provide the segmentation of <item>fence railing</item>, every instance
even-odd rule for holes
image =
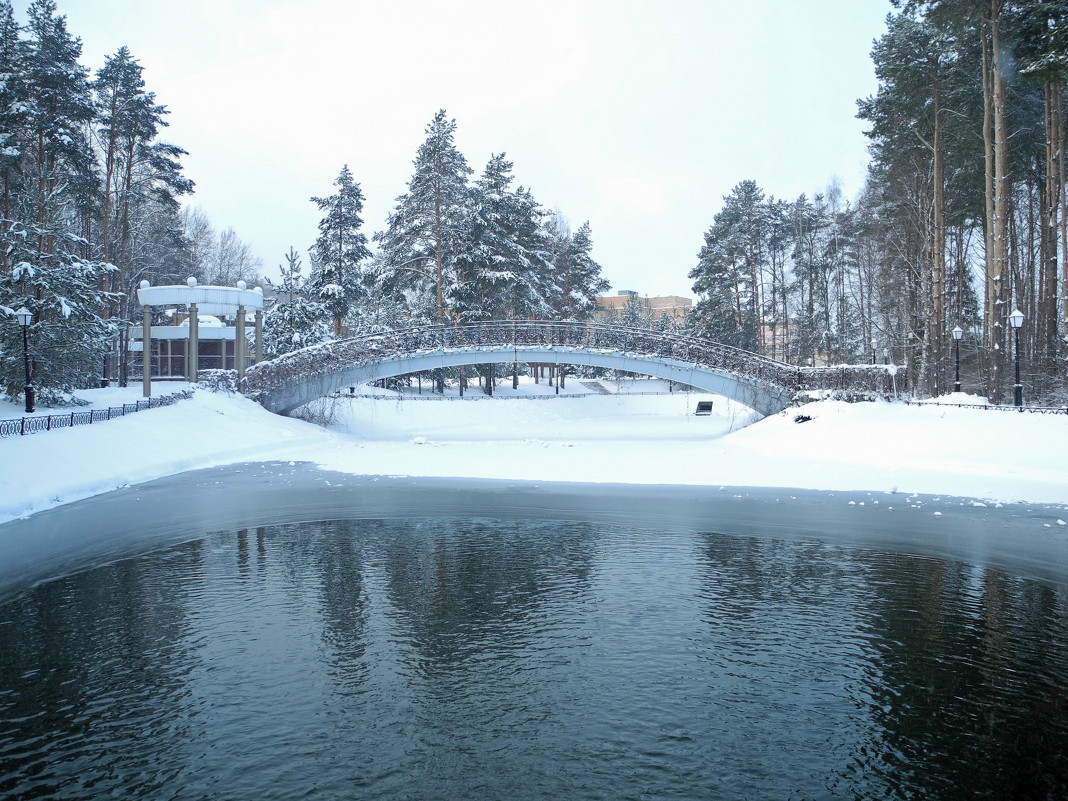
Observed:
[[[974,404],[952,403],[929,401],[905,400],[907,405],[951,407],[980,410],[1009,411],[1043,414],[1068,414],[1068,406],[1056,407],[1022,406],[990,404]]]
[[[243,390],[253,395],[273,392],[289,383],[387,359],[441,350],[469,350],[481,348],[515,348],[515,359],[522,362],[526,347],[573,348],[618,353],[645,358],[657,358],[723,371],[764,384],[796,390],[817,390],[890,394],[895,390],[893,374],[887,367],[865,365],[848,368],[800,368],[724,344],[689,336],[594,322],[527,321],[519,320],[424,326],[398,329],[315,345],[255,365],[247,370]]]
[[[91,424],[111,420],[148,409],[172,405],[180,400],[192,398],[193,390],[185,390],[168,395],[124,404],[118,406],[58,414],[27,416],[16,418],[0,419],[0,439],[12,436],[22,436],[38,432]]]

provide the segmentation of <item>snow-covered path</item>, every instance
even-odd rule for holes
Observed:
[[[403,400],[339,399],[328,404],[331,430],[270,414],[247,399],[199,390],[191,400],[101,424],[0,440],[0,522],[120,487],[194,469],[247,461],[284,460],[312,462],[326,469],[357,475],[427,476],[545,481],[742,486],[943,494],[984,500],[1068,504],[1068,417],[902,404],[825,402],[804,407],[808,422],[794,422],[801,411],[792,409],[749,426],[746,411],[716,398],[716,415],[698,418],[693,413],[699,395],[596,395],[539,399],[510,398],[449,400]],[[88,391],[83,396],[104,406],[138,399],[140,387]],[[13,404],[0,404],[2,417],[21,414]],[[175,390],[163,385],[160,395]]]

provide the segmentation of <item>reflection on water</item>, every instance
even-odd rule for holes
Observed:
[[[964,564],[808,542],[712,533],[671,533],[589,524],[471,520],[455,522],[351,521],[274,527],[223,534],[47,583],[0,607],[0,797],[347,798],[1059,798],[1068,794],[1068,603],[1051,586]]]

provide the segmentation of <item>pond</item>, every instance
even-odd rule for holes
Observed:
[[[1068,794],[1068,603],[1062,510],[1024,507],[990,508],[949,498],[706,488],[580,486],[347,478],[299,465],[276,464],[203,471],[104,496],[0,527],[10,564],[0,594],[0,798],[315,798],[1060,798]]]

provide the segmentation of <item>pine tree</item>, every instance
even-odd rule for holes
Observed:
[[[456,316],[452,304],[462,292],[458,261],[466,242],[470,216],[470,194],[466,178],[473,172],[454,144],[456,120],[447,120],[445,110],[440,110],[427,127],[425,140],[418,150],[414,162],[414,171],[406,194],[398,198],[395,209],[389,218],[386,231],[374,235],[381,248],[379,284],[382,291],[399,301],[403,298],[408,305],[440,324]]]
[[[12,268],[0,275],[0,311],[6,315],[23,306],[34,314],[28,337],[32,380],[37,390],[38,403],[46,406],[62,402],[63,394],[92,384],[115,331],[115,324],[101,316],[104,304],[116,297],[100,293],[100,283],[114,268],[100,261],[85,260],[71,252],[79,247],[79,241],[61,229],[33,224],[27,227],[17,222],[5,227],[0,238],[0,247],[10,255]],[[20,396],[24,385],[24,368],[20,327],[6,322],[0,329],[0,381],[6,394],[13,398]],[[39,241],[52,242],[51,252],[42,253],[36,248]]]
[[[539,278],[550,270],[544,249],[544,235],[539,223],[542,213],[530,193],[523,189],[512,191],[512,165],[503,154],[496,154],[490,160],[483,174],[474,188],[466,241],[456,260],[458,280],[451,300],[455,316],[460,320],[509,319],[545,316],[549,308],[540,291]]]
[[[724,200],[724,208],[715,215],[713,225],[705,235],[705,244],[699,254],[699,263],[688,275],[695,280],[692,290],[701,297],[692,314],[691,329],[699,335],[749,350],[762,351],[762,315],[761,292],[762,276],[767,257],[766,236],[767,218],[763,193],[753,181],[741,181]]]
[[[608,290],[609,284],[601,275],[601,266],[592,259],[591,253],[593,245],[590,225],[588,221],[572,234],[566,220],[557,213],[547,220],[546,231],[549,242],[548,259],[552,266],[552,274],[544,281],[543,290],[551,299],[550,303],[557,320],[585,320],[590,318],[598,307],[596,297]]]
[[[618,322],[622,325],[630,328],[649,329],[654,328],[654,317],[648,300],[642,298],[636,294],[631,294],[621,310]]]
[[[302,275],[302,269],[299,254],[291,247],[285,257],[286,265],[280,266],[281,282],[269,286],[277,297],[277,302],[264,315],[264,347],[266,355],[270,358],[328,340],[330,330],[328,319],[330,315],[324,304],[308,297],[308,287]]]
[[[0,188],[0,218],[6,223],[13,217],[15,205],[17,201],[18,183],[26,154],[25,138],[28,132],[26,121],[27,98],[24,71],[26,67],[26,47],[19,35],[19,27],[14,18],[12,6],[9,0],[1,0],[0,5],[0,180],[2,184]],[[0,252],[0,269],[6,270],[10,265],[8,254]]]
[[[3,131],[8,148],[4,165],[4,217],[0,231],[0,252],[4,253],[5,268],[0,278],[0,306],[7,312],[25,306],[34,314],[29,336],[32,378],[44,406],[59,400],[64,392],[87,385],[95,373],[114,329],[101,315],[105,305],[116,297],[100,291],[101,282],[112,272],[110,266],[89,257],[90,243],[83,235],[96,185],[92,152],[85,132],[94,115],[85,70],[78,62],[81,44],[67,32],[65,18],[57,15],[53,0],[34,0],[29,9],[28,39],[21,44],[13,39],[12,18],[7,7],[0,8],[0,29],[6,69],[14,69],[11,82],[5,81],[6,100],[14,104],[3,109],[6,124],[14,126]],[[20,394],[24,381],[21,347],[21,332],[4,325],[0,360],[0,380],[10,397]]]
[[[319,223],[319,235],[312,249],[313,269],[309,288],[319,301],[326,306],[333,318],[333,332],[335,337],[343,336],[345,319],[356,306],[365,300],[366,294],[362,280],[360,263],[370,256],[365,235],[361,232],[363,199],[359,184],[355,182],[348,166],[344,165],[333,185],[339,188],[335,194],[325,198],[310,198],[325,215]]]
[[[125,46],[105,62],[92,85],[95,94],[97,113],[97,135],[100,140],[104,166],[101,217],[101,245],[104,259],[118,267],[112,279],[122,298],[116,311],[120,320],[131,322],[130,300],[140,279],[154,277],[156,265],[136,255],[144,249],[148,231],[155,237],[161,233],[158,222],[163,219],[172,221],[170,236],[177,236],[178,196],[192,191],[194,183],[182,175],[179,159],[187,152],[173,144],[157,141],[160,129],[165,126],[166,107],[156,103],[155,94],[145,90],[141,66]],[[128,327],[123,325],[118,343],[120,356],[120,384],[127,384]]]
[[[81,41],[68,34],[65,17],[56,15],[55,0],[34,0],[29,9],[29,32],[23,76],[25,83],[25,142],[28,161],[24,168],[22,215],[31,215],[41,239],[35,244],[39,253],[50,254],[59,243],[48,238],[48,232],[67,225],[78,231],[77,213],[83,211],[96,189],[97,180],[93,171],[94,157],[86,135],[87,127],[95,115],[85,68],[78,63],[81,51]]]

